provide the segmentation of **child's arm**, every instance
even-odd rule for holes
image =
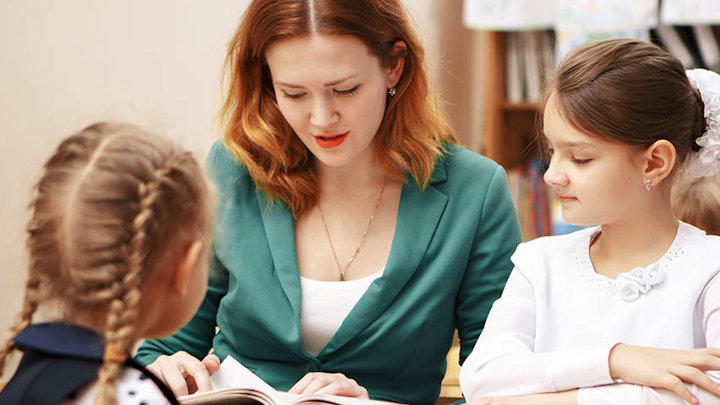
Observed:
[[[608,384],[613,382],[608,369],[608,355],[612,345],[597,346],[547,353],[534,353],[536,320],[534,294],[530,281],[516,267],[511,274],[501,297],[495,303],[489,314],[487,323],[472,353],[462,366],[460,374],[460,384],[466,399],[471,400],[485,396],[510,396],[570,390],[579,387]]]
[[[717,383],[720,379],[720,373],[710,371],[720,369],[720,317],[720,275],[715,275],[705,288],[698,301],[696,309],[708,349],[698,349],[691,351],[682,351],[635,347],[616,347],[611,354],[609,367],[614,376],[630,384],[616,384],[603,387],[584,388],[578,391],[578,404],[614,404],[622,402],[644,404],[683,404],[681,397],[691,404],[698,398],[700,404],[720,404],[720,387]],[[665,386],[671,390],[651,388]],[[695,381],[697,384],[686,384],[682,382]]]

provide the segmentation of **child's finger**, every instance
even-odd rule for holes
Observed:
[[[676,376],[668,376],[667,380],[662,384],[661,384],[663,388],[665,388],[674,393],[688,403],[692,405],[698,405],[698,400],[690,391],[682,380]]]
[[[705,373],[693,367],[688,367],[678,370],[677,374],[680,379],[688,383],[694,384],[717,396],[720,396],[720,385],[714,381]]]
[[[188,387],[185,378],[178,367],[163,367],[159,369],[160,373],[159,375],[173,392],[176,396],[187,395],[188,393]]]
[[[218,370],[220,365],[220,361],[217,355],[213,354],[209,354],[204,358],[202,362],[206,368],[209,374],[211,375]]]
[[[209,377],[211,377],[204,363],[197,360],[193,358],[192,360],[186,362],[183,366],[187,374],[191,376],[194,380],[197,387],[197,390],[201,392],[205,391],[209,391],[212,389]]]

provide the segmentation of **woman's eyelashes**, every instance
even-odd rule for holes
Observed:
[[[577,165],[584,165],[590,162],[592,160],[590,159],[582,159],[574,157],[572,157],[572,161]]]
[[[355,94],[359,89],[361,85],[359,84],[353,87],[345,89],[332,89],[333,94],[340,96],[349,96]],[[308,94],[305,92],[289,92],[285,90],[282,90],[283,96],[291,100],[299,100],[305,97]]]
[[[351,95],[357,92],[360,87],[360,84],[348,89],[334,89],[333,91],[335,94],[344,96]]]

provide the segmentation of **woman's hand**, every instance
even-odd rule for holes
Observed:
[[[660,349],[618,344],[610,351],[609,360],[610,375],[614,379],[620,379],[625,382],[657,388],[664,388],[674,393],[690,404],[698,404],[698,400],[685,385],[685,383],[694,384],[717,396],[720,396],[720,385],[707,376],[703,371],[712,370],[720,370],[720,348],[704,348],[687,351],[683,350]]]
[[[212,389],[209,378],[211,374],[218,370],[220,363],[219,358],[214,354],[210,354],[201,361],[184,351],[181,351],[169,356],[165,355],[159,356],[154,362],[146,367],[165,383],[173,392],[177,396],[185,395],[199,391],[208,391]]]
[[[577,389],[567,391],[554,393],[547,393],[518,396],[504,397],[484,397],[469,402],[468,405],[577,405]]]
[[[368,393],[366,389],[358,384],[355,380],[351,379],[340,373],[318,373],[308,373],[291,388],[289,392],[295,394],[321,393],[325,394],[369,399]]]

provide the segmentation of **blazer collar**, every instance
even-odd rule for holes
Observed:
[[[422,192],[410,178],[403,186],[398,211],[395,233],[383,276],[375,280],[350,313],[332,339],[318,357],[321,357],[343,346],[364,329],[384,311],[414,274],[430,242],[447,203],[448,197],[436,187],[447,179],[445,158],[440,157],[436,163],[428,186]],[[276,272],[281,285],[294,313],[294,328],[299,339],[301,308],[301,289],[295,242],[294,223],[291,211],[283,204],[270,205],[262,192],[258,191],[256,195]]]
[[[17,335],[13,340],[19,347],[58,356],[71,357],[83,359],[103,361],[104,346],[102,338],[94,332],[78,326],[62,323],[41,323],[31,325]]]
[[[328,344],[317,357],[323,357],[339,349],[350,341],[381,315],[414,275],[430,243],[447,204],[448,196],[436,186],[446,180],[446,165],[443,158],[436,163],[430,183],[422,192],[412,180],[408,180],[403,186],[397,216],[396,228],[390,252],[383,275],[374,281],[349,314]]]

